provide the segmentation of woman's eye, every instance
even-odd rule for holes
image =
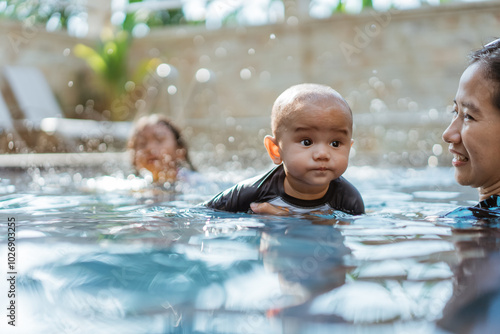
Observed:
[[[464,119],[469,120],[474,120],[474,118],[468,114],[466,112],[464,115]]]
[[[312,141],[309,139],[305,139],[301,141],[301,144],[305,146],[309,146],[312,145]]]
[[[340,143],[340,141],[333,141],[332,143],[331,141],[331,146],[335,147],[339,147]]]

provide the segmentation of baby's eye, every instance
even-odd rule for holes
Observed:
[[[340,141],[332,141],[330,145],[334,147],[339,147],[340,145]]]
[[[301,141],[301,144],[305,146],[309,146],[312,145],[312,141],[309,139],[305,139]]]

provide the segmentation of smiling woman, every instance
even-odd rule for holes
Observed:
[[[478,207],[490,207],[489,203],[494,202],[494,207],[498,206],[497,202],[500,194],[500,157],[499,153],[500,141],[500,39],[497,39],[471,55],[469,67],[462,74],[454,103],[454,115],[450,125],[443,134],[443,138],[449,145],[449,149],[454,157],[452,162],[455,169],[455,179],[459,184],[478,188],[480,202]]]

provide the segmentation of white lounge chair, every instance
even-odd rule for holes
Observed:
[[[11,153],[18,152],[26,147],[26,143],[20,137],[15,128],[14,124],[12,120],[12,116],[2,95],[0,93],[0,153]]]
[[[5,78],[20,109],[24,115],[24,123],[30,128],[42,131],[49,134],[54,134],[73,141],[82,139],[86,140],[94,138],[103,138],[109,135],[116,139],[124,141],[127,139],[132,128],[132,122],[115,122],[88,120],[65,118],[63,113],[43,73],[38,69],[33,67],[11,66],[6,66],[4,69]]]

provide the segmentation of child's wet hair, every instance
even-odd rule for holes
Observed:
[[[350,107],[346,100],[335,90],[328,86],[319,84],[307,83],[295,85],[290,87],[280,94],[273,104],[271,116],[271,125],[273,136],[277,136],[280,128],[284,125],[285,121],[296,109],[296,105],[301,102],[312,103],[328,96],[330,97],[334,97],[343,103],[350,114],[352,119],[352,112]]]

